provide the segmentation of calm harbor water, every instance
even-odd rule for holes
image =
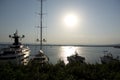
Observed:
[[[70,56],[76,53],[74,52],[76,52],[81,56],[85,57],[87,63],[96,63],[96,62],[100,63],[100,57],[104,55],[104,52],[102,51],[107,51],[113,54],[114,57],[119,56],[120,56],[120,50],[119,48],[107,47],[89,47],[75,46],[43,46],[44,53],[49,57],[50,63],[54,63],[53,64],[57,63],[57,62],[59,59],[64,60],[65,63],[68,63],[67,58],[67,56]],[[28,46],[31,50],[31,57],[36,54],[37,54],[40,48],[41,47],[37,46],[30,45]],[[4,45],[0,45],[0,48],[6,47],[6,45],[2,46]]]
[[[96,63],[96,62],[100,63],[100,57],[104,55],[104,51],[107,51],[113,54],[114,57],[119,56],[120,56],[120,50],[119,48],[107,47],[88,47],[74,46],[44,46],[43,48],[44,52],[49,58],[51,63],[56,64],[59,59],[64,60],[65,63],[68,63],[67,58],[67,56],[70,56],[76,53],[74,52],[76,52],[81,56],[85,57],[87,63]],[[31,55],[32,55],[36,54],[39,49],[39,46],[35,47],[36,46],[29,46],[31,49]]]

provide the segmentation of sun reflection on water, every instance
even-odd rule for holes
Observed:
[[[63,46],[60,48],[61,50],[60,56],[63,61],[64,59],[65,64],[67,64],[68,63],[67,58],[67,57],[72,55],[76,53],[74,52],[78,52],[77,49],[79,47],[69,46]]]

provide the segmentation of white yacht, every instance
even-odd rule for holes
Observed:
[[[105,64],[108,63],[116,61],[119,61],[119,57],[118,55],[115,59],[111,53],[107,53],[109,52],[107,50],[105,53],[104,51],[104,56],[100,57],[101,61],[101,63]]]
[[[5,62],[9,62],[17,64],[27,64],[29,60],[30,49],[26,46],[25,46],[19,42],[19,39],[21,39],[25,37],[23,34],[22,37],[18,35],[18,31],[16,29],[16,31],[13,35],[9,35],[9,38],[13,38],[14,39],[14,43],[8,47],[6,48],[2,48],[0,51],[0,62],[5,63]]]
[[[79,56],[77,52],[75,52],[75,55],[70,55],[72,56],[67,57],[68,62],[70,63],[77,62],[81,63],[85,63],[85,57]]]
[[[49,59],[44,53],[41,49],[39,52],[38,50],[38,54],[35,55],[31,60],[32,63],[37,63],[44,64],[48,63]]]

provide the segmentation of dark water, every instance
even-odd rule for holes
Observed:
[[[67,59],[67,55],[68,56],[75,54],[75,51],[81,56],[85,57],[86,61],[86,62],[91,63],[96,63],[96,62],[100,63],[100,57],[104,55],[104,52],[102,51],[108,51],[113,54],[114,57],[119,56],[120,56],[120,50],[119,48],[107,47],[88,47],[74,46],[44,46],[43,49],[45,54],[49,57],[50,61],[50,63],[54,63],[52,64],[58,63],[56,62],[60,59],[64,60],[65,63],[68,63]],[[37,46],[29,45],[29,47],[31,50],[31,54],[32,56],[38,53],[39,49],[39,46]],[[7,46],[0,45],[0,48],[6,47]]]

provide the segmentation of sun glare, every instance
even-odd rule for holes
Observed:
[[[75,27],[77,25],[78,21],[78,19],[76,15],[74,14],[67,14],[64,18],[64,22],[66,26],[71,27]]]
[[[68,56],[74,55],[77,50],[77,47],[69,46],[65,47],[61,47],[61,54],[60,55],[67,65],[68,62],[67,59]]]

